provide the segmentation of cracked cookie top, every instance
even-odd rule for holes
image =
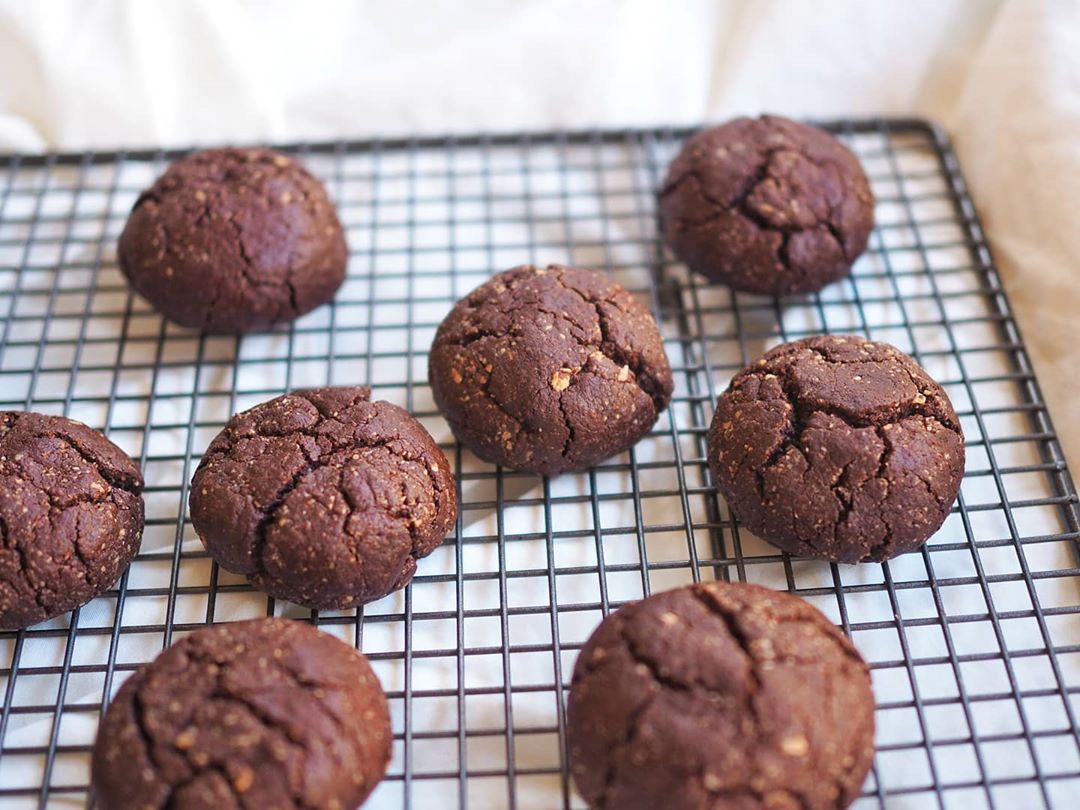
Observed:
[[[192,480],[190,506],[193,525],[212,557],[227,570],[244,575],[270,595],[317,609],[344,609],[372,601],[406,585],[414,574],[418,559],[431,553],[452,528],[458,511],[455,482],[444,454],[420,423],[399,407],[384,401],[371,402],[368,388],[338,387],[299,391],[273,399],[234,416],[208,448]]]
[[[29,412],[0,412],[0,630],[21,629],[81,606],[113,585],[138,551],[143,527],[142,477],[136,463],[102,434],[72,419]]]
[[[167,318],[181,325],[213,332],[243,332],[294,319],[331,299],[345,277],[347,250],[342,228],[324,187],[293,158],[267,149],[216,149],[197,152],[178,160],[138,198],[118,242],[118,262],[130,284]]]
[[[458,439],[481,458],[515,470],[546,474],[585,469],[629,448],[647,432],[669,403],[674,383],[657,324],[649,312],[626,291],[599,272],[559,265],[543,267],[521,266],[496,275],[459,302],[440,325],[429,358],[429,377],[436,402]]]
[[[688,140],[671,165],[660,195],[660,213],[665,239],[676,255],[695,271],[738,290],[773,295],[812,292],[848,274],[852,264],[865,248],[873,222],[874,201],[867,178],[855,156],[835,138],[820,129],[779,117],[765,116],[756,119],[742,118],[699,132]]]
[[[874,706],[869,669],[849,640],[816,609],[801,598],[749,584],[712,582],[664,592],[624,607],[606,618],[583,647],[575,667],[569,698],[567,735],[573,779],[591,809],[754,810],[761,808],[816,810],[847,807],[857,796],[873,758]]]
[[[92,778],[99,806],[106,810],[283,808],[352,810],[360,805],[384,775],[391,753],[391,728],[386,698],[364,655],[341,641],[302,622],[269,618],[207,627],[187,636],[138,669],[123,685],[103,717],[93,752]]]
[[[718,401],[708,437],[709,461],[715,484],[737,518],[754,533],[789,553],[841,562],[880,561],[919,547],[941,526],[958,495],[965,459],[962,428],[945,391],[921,367],[894,346],[850,336],[819,336],[780,345],[737,374]]]

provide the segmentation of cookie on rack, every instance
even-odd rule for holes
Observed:
[[[590,808],[693,810],[705,808],[845,808],[857,797],[873,758],[874,704],[869,669],[847,637],[804,599],[749,584],[710,582],[661,593],[623,607],[605,619],[585,644],[575,666],[568,703],[567,732],[571,771],[576,786]]]
[[[101,433],[71,419],[31,412],[0,412],[0,630],[21,629],[80,607],[112,586],[126,569],[139,548],[144,523],[143,480],[137,464]]]
[[[718,490],[741,523],[763,539],[792,554],[848,563],[885,560],[920,547],[942,525],[958,494],[966,462],[961,424],[945,391],[911,358],[891,345],[851,336],[817,336],[778,346],[738,373],[718,400],[708,436],[708,460]]]
[[[105,810],[132,810],[164,807],[191,808],[288,807],[353,809],[359,806],[382,778],[390,761],[392,738],[387,699],[366,658],[351,646],[306,624],[284,619],[268,618],[206,627],[183,638],[136,671],[119,690],[101,721],[93,753],[92,780],[99,806]]]
[[[867,177],[855,155],[826,131],[776,116],[741,118],[697,133],[688,140],[671,165],[660,194],[660,214],[665,240],[677,256],[696,272],[740,291],[775,295],[813,292],[849,274],[855,259],[864,251],[873,222],[874,200]]]
[[[481,458],[513,470],[549,474],[585,469],[629,449],[649,431],[670,400],[673,388],[672,374],[658,327],[650,312],[623,288],[599,272],[560,265],[541,267],[526,265],[496,275],[458,302],[439,327],[429,357],[429,378],[437,404],[459,441]]]
[[[225,569],[243,575],[270,595],[316,609],[346,609],[377,599],[409,584],[419,559],[431,553],[453,527],[457,514],[456,484],[446,458],[425,428],[405,410],[385,401],[370,401],[370,388],[332,387],[288,393],[234,416],[208,447],[192,479],[190,505],[193,526],[210,554]]]
[[[324,187],[295,158],[267,149],[227,149],[198,151],[175,162],[136,202],[118,242],[118,262],[132,287],[168,319],[184,326],[212,332],[241,333],[292,320],[330,300],[345,278],[347,250],[343,229]]]

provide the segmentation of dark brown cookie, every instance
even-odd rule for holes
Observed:
[[[28,412],[0,412],[0,630],[20,629],[51,618],[83,605],[113,585],[139,549],[144,520],[143,481],[137,464],[99,432],[71,419]]]
[[[819,336],[781,345],[736,375],[718,402],[708,437],[709,462],[717,487],[738,519],[757,535],[789,553],[843,562],[880,561],[919,547],[940,527],[958,494],[965,462],[962,428],[945,391],[909,357],[892,346],[855,337]]]
[[[738,290],[775,295],[812,292],[848,274],[855,259],[864,251],[873,222],[874,202],[869,183],[856,157],[834,137],[819,129],[771,115],[755,119],[741,118],[691,136],[673,162],[660,194],[660,213],[665,239],[676,255],[693,270]]]
[[[382,778],[390,759],[392,738],[387,700],[365,657],[349,645],[306,624],[276,617],[207,627],[183,638],[137,670],[121,687],[102,720],[93,752],[92,780],[101,810],[143,810],[147,808],[182,808],[186,810],[334,808],[348,810],[358,807]]]
[[[445,456],[423,426],[403,409],[384,401],[371,402],[368,388],[343,387],[306,390],[284,395],[234,416],[210,445],[192,480],[190,506],[193,525],[211,555],[227,570],[245,575],[268,594],[316,609],[344,609],[377,599],[408,584],[416,569],[417,559],[433,552],[453,526],[458,511],[455,481]]]
[[[602,623],[583,648],[576,664],[569,698],[567,732],[573,781],[590,807],[624,810],[822,810],[847,807],[857,796],[873,758],[874,702],[868,668],[850,641],[817,610],[802,599],[754,585],[713,582],[665,592],[621,608]]]
[[[673,387],[672,374],[654,318],[629,293],[599,272],[552,264],[545,268],[523,266],[498,274],[460,301],[440,325],[429,358],[429,378],[436,402],[459,441],[483,459],[516,470],[547,474],[584,469],[626,450],[646,434],[669,403]]]
[[[291,320],[329,301],[345,278],[347,250],[342,228],[324,187],[293,158],[267,149],[216,149],[197,152],[177,161],[138,199],[119,239],[118,262],[133,287],[167,318],[184,326],[215,332],[243,332]]]

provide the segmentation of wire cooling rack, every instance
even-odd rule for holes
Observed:
[[[701,579],[737,578],[797,592],[842,625],[874,668],[879,752],[858,807],[1073,808],[1080,804],[1080,593],[1077,496],[954,155],[941,132],[920,121],[874,120],[830,124],[863,160],[877,197],[877,228],[852,277],[813,296],[773,300],[706,285],[668,257],[656,235],[654,191],[686,131],[605,131],[360,142],[292,146],[336,197],[351,247],[348,279],[334,303],[271,333],[243,337],[201,336],[164,323],[128,291],[115,265],[114,243],[135,197],[177,153],[141,151],[0,159],[0,408],[62,413],[99,427],[140,462],[146,479],[147,524],[141,552],[115,590],[69,615],[18,633],[0,633],[0,802],[5,807],[82,807],[88,803],[88,755],[102,707],[132,670],[183,634],[206,624],[273,613],[308,619],[366,651],[390,697],[396,746],[388,776],[369,801],[370,808],[582,808],[567,779],[564,698],[577,651],[604,614],[630,599]],[[714,398],[740,366],[778,342],[820,332],[854,332],[891,342],[914,355],[949,391],[967,434],[967,470],[957,507],[925,548],[882,565],[838,566],[789,558],[739,528],[710,486],[704,448]],[[444,447],[457,473],[463,504],[454,536],[425,561],[410,588],[356,611],[317,614],[267,599],[208,560],[186,517],[187,486],[202,451],[232,413],[295,387],[364,383],[417,415]],[[673,406],[636,448],[586,473],[548,480],[495,469],[455,445],[426,384],[426,354],[436,327],[453,302],[493,272],[524,262],[565,262],[603,269],[655,309],[676,374]]]

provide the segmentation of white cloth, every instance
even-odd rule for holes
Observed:
[[[1080,309],[1080,232],[1073,213],[1080,200],[1080,11],[1070,0],[906,0],[900,3],[703,0],[598,0],[470,0],[466,2],[318,2],[218,0],[154,3],[125,0],[0,1],[0,148],[21,150],[334,138],[366,135],[662,123],[690,124],[764,110],[817,118],[878,113],[929,115],[944,122],[956,142],[1055,420],[1071,458],[1080,464],[1080,383],[1071,321]]]
[[[954,136],[1054,416],[1074,462],[1080,464],[1080,383],[1070,322],[1080,306],[1076,269],[1080,232],[1071,220],[1080,202],[1080,14],[1072,3],[909,0],[902,2],[737,0],[500,0],[289,3],[281,1],[0,0],[0,150],[113,148],[120,145],[179,145],[603,125],[692,124],[766,110],[815,119],[880,113],[927,115],[942,121]],[[146,437],[156,462],[146,465],[148,527],[142,551],[173,553],[181,469],[168,461],[183,433],[160,429]],[[595,566],[592,540],[554,544],[518,538],[512,543],[462,543],[462,568],[471,572],[544,570],[552,547],[559,567]],[[571,475],[550,481],[557,530],[589,530],[595,518],[582,494],[630,492],[629,474],[607,472],[590,485]],[[59,634],[25,643],[15,695],[16,705],[49,705],[58,695],[52,674],[25,675],[30,666],[58,666],[64,661],[66,637]],[[455,603],[454,583],[426,581],[412,588],[413,650],[445,650],[448,624],[428,618]],[[168,586],[172,567],[148,561],[133,566],[122,625],[140,628],[163,623],[167,601],[145,591]],[[467,611],[548,604],[548,578],[516,576],[504,597],[494,579],[469,580],[463,600]],[[599,526],[680,525],[685,518],[679,498],[648,498],[639,517],[629,499],[601,500]],[[52,715],[16,712],[9,723],[5,746],[44,747],[52,739]],[[458,677],[452,656],[417,658],[410,677],[413,690],[444,689]],[[522,690],[512,700],[517,725],[553,727],[553,702],[545,692]],[[846,609],[852,621],[890,621],[896,609],[876,590],[847,593]],[[417,734],[457,727],[453,700],[418,704],[409,722]],[[551,618],[542,611],[511,617],[511,641],[517,645],[550,643]],[[259,593],[220,593],[215,601],[215,620],[254,617],[266,610]],[[552,683],[551,657],[518,650],[510,662],[514,683]],[[960,655],[998,649],[988,621],[950,625]],[[365,622],[364,649],[370,653],[402,651],[402,621]],[[121,663],[149,660],[165,640],[155,633],[124,632],[116,650]],[[881,775],[887,786],[925,784],[921,756],[893,755]],[[470,655],[464,665],[469,686],[501,686],[503,661],[496,655]],[[595,576],[558,576],[558,598],[566,605],[599,601]],[[468,701],[468,728],[498,728],[504,714],[500,695]],[[976,778],[964,746],[936,746],[938,769],[959,781]],[[1067,543],[1028,546],[1032,570],[1054,570],[1074,565]],[[979,614],[987,609],[977,588],[948,587],[939,596],[950,614]],[[422,737],[414,742],[416,770],[452,768],[456,752]],[[685,559],[688,547],[681,531],[648,534],[652,561]],[[963,670],[968,692],[1005,691],[991,662],[969,661]],[[61,726],[64,744],[88,744],[96,729],[96,714],[68,711]],[[528,535],[545,521],[540,509],[520,505],[501,514],[507,535]],[[561,642],[585,639],[599,616],[569,609],[557,615]],[[934,553],[938,581],[975,577],[974,556]],[[518,781],[522,806],[558,805],[557,780]],[[34,787],[40,771],[14,755],[0,769],[0,787]],[[938,615],[926,588],[898,589],[899,609],[906,618]],[[109,655],[110,635],[79,634],[74,664],[101,663]],[[955,685],[948,667],[921,667],[918,682],[924,696],[951,695]],[[618,602],[640,596],[640,575],[627,569],[606,576],[607,598]],[[498,616],[469,618],[464,629],[467,644],[500,645]],[[1049,607],[1076,604],[1072,579],[1040,579],[1039,598]],[[636,543],[615,533],[602,541],[607,566],[637,564]],[[862,633],[856,641],[870,660],[898,660],[891,633]],[[471,780],[470,807],[505,807],[501,780]],[[202,592],[176,598],[174,622],[201,624],[210,608]],[[465,512],[463,537],[491,536],[499,529],[494,511],[473,509]],[[86,784],[85,758],[59,756],[52,774],[54,784]],[[158,424],[186,424],[193,403],[168,396],[154,404]],[[1030,605],[1019,583],[998,581],[994,593],[995,609],[1023,611]],[[910,554],[889,563],[894,581],[916,583],[927,578],[921,555]],[[67,684],[66,703],[99,701],[101,684],[77,671]],[[420,779],[412,787],[415,806],[447,804],[447,782]],[[1011,530],[997,510],[974,512],[974,530],[983,538],[1008,537]],[[1024,706],[1033,729],[1060,728],[1061,710],[1046,700]],[[875,682],[880,700],[906,700],[911,686],[890,667]],[[457,547],[448,543],[422,562],[422,574],[455,574]],[[1014,733],[1007,710],[978,708],[980,735]],[[987,545],[978,554],[987,574],[1016,570],[1010,549]],[[881,744],[911,741],[910,717],[893,713],[878,731]],[[1058,515],[1015,515],[1025,537],[1059,532]],[[915,656],[942,655],[939,636],[908,626],[907,642]],[[989,475],[965,480],[966,503],[994,503],[999,496]],[[80,628],[112,626],[111,602],[99,598],[80,612]],[[242,390],[265,389],[269,366],[249,362],[231,383]],[[247,357],[281,357],[281,336],[257,335],[244,342]],[[1047,740],[1045,773],[1072,769],[1072,748]],[[384,657],[375,664],[387,690],[404,688],[402,660]],[[467,767],[500,768],[482,737],[470,737]],[[180,585],[205,585],[210,571],[204,560],[187,559],[178,573]],[[803,564],[795,569],[800,587],[832,585],[828,567]],[[761,584],[788,587],[782,567],[752,564],[746,574]],[[401,781],[385,780],[368,806],[401,807]],[[638,462],[669,459],[670,441],[664,436],[635,448]],[[847,586],[879,582],[881,567],[864,565],[840,571]],[[689,571],[658,566],[649,575],[655,590],[683,583]],[[521,743],[518,762],[545,764],[554,742]],[[156,390],[191,391],[191,378],[181,367],[155,380]],[[1012,621],[1005,631],[1024,648],[1038,644],[1038,628]],[[317,364],[297,363],[292,384],[322,384],[324,372]],[[137,401],[117,403],[112,424],[142,425]],[[98,425],[104,421],[104,402],[77,402],[72,415]],[[406,609],[401,592],[368,607],[369,615],[399,615]],[[968,530],[955,515],[931,542],[963,542]],[[230,398],[221,395],[198,414],[203,421],[225,420]],[[679,486],[645,463],[642,481],[658,490]],[[495,498],[489,481],[472,480],[466,502]],[[502,494],[512,502],[537,482],[510,478]],[[34,390],[64,396],[67,380],[42,378]],[[1047,681],[1023,681],[1033,657],[1014,658],[1024,688],[1046,688]],[[926,796],[890,797],[889,808],[922,808]],[[1013,773],[1000,749],[987,748],[998,776]],[[772,551],[744,533],[741,549],[752,556]],[[1001,446],[1002,466],[1023,463],[1023,453]],[[708,520],[703,496],[688,500],[695,520]],[[196,552],[202,546],[187,526],[181,548]],[[228,391],[225,370],[202,389]],[[1025,481],[1008,481],[1010,497],[1025,498]],[[1053,624],[1057,646],[1072,642],[1063,624]],[[1075,781],[1050,783],[1067,802]],[[1076,663],[1061,657],[1068,681],[1076,682]],[[1011,806],[1035,806],[1038,800],[1010,796]],[[336,322],[366,318],[354,307]],[[352,626],[327,624],[323,628],[351,634]],[[211,438],[204,429],[193,441],[200,448]],[[405,725],[396,700],[394,728]],[[949,738],[968,734],[962,720]],[[525,240],[511,226],[510,245]],[[712,542],[702,531],[700,554]]]

